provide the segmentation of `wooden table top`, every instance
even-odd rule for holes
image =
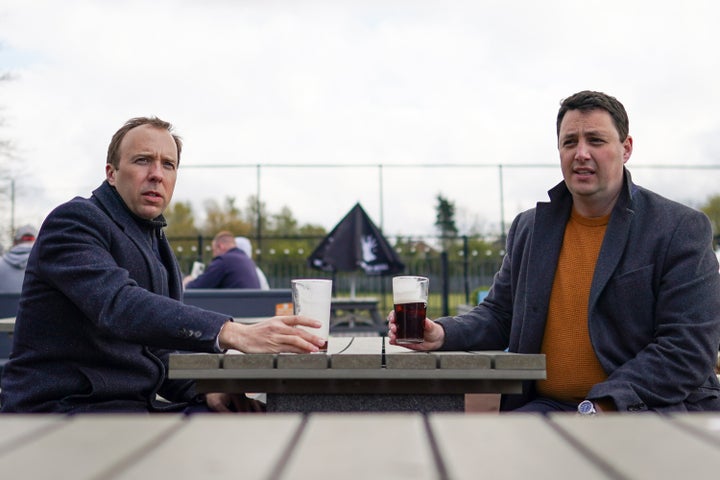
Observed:
[[[272,393],[385,393],[516,393],[520,391],[522,380],[545,379],[545,355],[512,354],[498,351],[468,352],[416,352],[400,346],[389,345],[385,337],[330,337],[327,354],[176,354],[170,356],[169,378],[197,380],[200,391],[232,391],[233,386],[241,386],[246,391],[258,391]]]
[[[598,479],[641,479],[714,478],[720,470],[720,413],[665,415],[605,413],[591,418],[561,413],[545,417],[529,414],[462,414],[440,413],[342,414],[197,415],[189,417],[174,414],[45,416],[0,414],[0,470],[5,478],[54,479],[135,479],[139,478],[206,479],[357,479],[380,478],[405,479],[546,479],[569,478]]]

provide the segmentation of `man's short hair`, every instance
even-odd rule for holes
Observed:
[[[235,239],[234,234],[229,231],[219,231],[215,236],[213,240],[216,244],[227,244],[231,243],[235,246]]]
[[[566,113],[571,110],[578,110],[585,112],[597,109],[602,109],[609,113],[618,132],[620,140],[623,143],[629,134],[629,119],[626,111],[623,105],[615,98],[602,92],[590,91],[585,90],[577,93],[561,101],[561,105],[557,117],[557,134],[559,139],[559,135],[561,123]]]
[[[127,133],[134,128],[144,125],[150,125],[157,128],[167,130],[172,136],[175,142],[177,149],[178,165],[179,165],[182,146],[182,138],[173,132],[174,128],[170,123],[155,117],[136,117],[127,121],[113,136],[108,148],[106,164],[110,164],[116,169],[119,167],[120,155],[119,151],[121,143]]]

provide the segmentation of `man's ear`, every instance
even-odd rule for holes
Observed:
[[[112,164],[108,163],[106,165],[106,178],[109,184],[115,186],[115,173],[116,171]]]
[[[625,163],[629,160],[633,150],[633,140],[632,138],[629,134],[626,139],[623,143],[623,163]]]

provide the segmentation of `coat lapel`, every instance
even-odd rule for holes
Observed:
[[[143,257],[150,280],[153,292],[160,294],[164,291],[162,274],[155,268],[153,268],[157,261],[148,237],[148,232],[144,232],[122,202],[118,194],[113,191],[111,186],[105,181],[100,187],[93,192],[99,202],[103,205],[111,219],[115,222],[119,229],[123,231],[131,242],[135,244]]]
[[[549,300],[558,259],[562,244],[565,228],[572,204],[568,193],[563,182],[550,191],[551,202],[537,203],[536,208],[530,252],[527,264],[526,304],[518,352],[539,352],[543,337],[546,323]]]
[[[604,289],[615,271],[621,259],[628,241],[634,213],[631,207],[631,192],[633,187],[630,178],[630,173],[625,171],[625,186],[613,210],[603,241],[594,272],[587,312],[591,313],[601,293]]]

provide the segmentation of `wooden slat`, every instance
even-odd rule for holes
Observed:
[[[0,456],[11,450],[44,434],[60,424],[67,417],[60,415],[26,415],[4,414],[0,416]]]
[[[411,369],[434,370],[437,368],[437,357],[431,354],[423,352],[413,352],[411,353],[395,353],[386,355],[386,365],[387,369]]]
[[[380,355],[382,353],[383,343],[383,337],[354,337],[350,345],[341,354],[376,354]]]
[[[223,356],[222,367],[224,369],[271,369],[275,368],[276,355],[272,354],[227,354]]]
[[[336,369],[378,369],[382,368],[382,337],[356,337],[351,340],[344,349],[335,354],[330,357],[331,368]]]
[[[327,354],[323,353],[316,353],[314,354],[279,354],[276,359],[276,367],[279,371],[283,369],[290,370],[323,370],[328,368],[329,364],[329,358]]]
[[[176,354],[170,355],[169,362],[169,369],[216,369],[220,367],[222,358],[222,354],[204,354],[206,353],[194,354],[191,353],[187,354]]]
[[[605,414],[589,417],[565,414],[551,416],[552,421],[569,434],[578,444],[592,452],[601,461],[608,465],[621,477],[644,479],[674,479],[687,478],[690,474],[695,478],[716,478],[720,469],[720,448],[674,424],[669,418],[651,414]]]
[[[585,480],[608,478],[601,469],[567,443],[541,416],[526,414],[478,415],[436,413],[429,416],[430,425],[449,478],[458,479],[513,479],[554,480],[560,478],[581,478]]]
[[[86,415],[73,417],[62,421],[67,423],[32,440],[0,457],[0,468],[3,478],[24,478],[36,480],[65,478],[77,480],[101,477],[121,464],[140,457],[150,451],[153,446],[159,444],[170,431],[181,426],[182,415]]]
[[[281,479],[322,478],[350,480],[361,479],[438,479],[438,474],[422,415],[414,413],[410,414],[389,414],[369,416],[365,414],[312,414],[286,466],[282,471]]]
[[[408,354],[416,353],[415,351],[400,345],[393,345],[386,341],[385,344],[385,354],[391,354],[410,353]]]
[[[281,461],[302,422],[302,416],[298,414],[252,415],[233,415],[197,415],[189,418],[187,425],[159,445],[148,455],[124,467],[109,478],[116,479],[156,479],[169,478],[174,480],[223,479],[237,478],[248,479],[269,479],[272,472]]]
[[[349,344],[353,343],[353,337],[336,337],[330,336],[328,339],[328,346],[327,353],[330,355],[335,354],[346,349]]]
[[[703,433],[709,437],[717,441],[720,446],[720,414],[716,412],[702,412],[704,413],[678,414],[672,416],[673,420]]]
[[[546,369],[545,354],[522,354],[503,352],[473,352],[478,353],[493,354],[493,368],[499,370],[531,369],[540,370]]]
[[[437,358],[438,368],[447,369],[488,369],[492,368],[493,360],[493,356],[482,353],[478,353],[473,355],[469,355],[464,352],[434,352],[431,354]]]

